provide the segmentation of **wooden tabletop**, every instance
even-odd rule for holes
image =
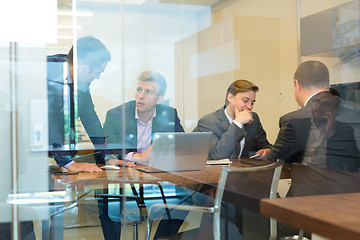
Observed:
[[[136,182],[149,181],[168,181],[177,185],[196,184],[208,184],[216,186],[219,180],[221,174],[222,168],[221,166],[207,166],[206,168],[200,171],[190,171],[168,172],[147,173],[137,170],[138,167],[123,167],[119,170],[104,170],[101,172],[88,173],[84,172],[79,172],[78,174],[64,175],[50,175],[58,187],[63,187],[67,185],[75,185],[78,187],[89,185],[106,183],[110,181],[132,181]],[[238,160],[233,160],[231,166],[232,167],[244,167],[251,166],[248,164],[244,164]]]
[[[207,167],[203,170],[199,171],[168,172],[147,173],[137,170],[137,167],[123,167],[119,170],[104,170],[101,172],[95,172],[91,173],[81,172],[77,174],[65,175],[51,175],[51,177],[54,182],[54,189],[60,189],[70,185],[79,188],[86,186],[105,184],[113,182],[132,182],[137,183],[167,181],[177,185],[197,184],[206,183],[212,183],[216,184],[218,181],[221,173],[222,167],[215,166],[217,167]]]
[[[141,183],[158,184],[160,181],[162,185],[166,182],[173,184],[185,186],[186,185],[201,184],[212,187],[216,187],[220,177],[222,169],[222,166],[209,166],[200,171],[167,172],[155,173],[148,173],[142,172],[136,169],[138,167],[131,168],[122,166],[120,170],[103,170],[102,172],[88,173],[81,172],[77,174],[69,175],[51,175],[51,179],[53,190],[61,190],[69,186],[79,189],[93,186],[106,188],[108,183],[116,183],[121,184],[130,182],[137,183]],[[231,189],[225,189],[224,200],[228,201],[235,204],[239,204],[258,213],[260,210],[260,200],[268,195],[249,184],[245,184],[240,187],[245,190],[240,193]],[[233,160],[231,166],[232,167],[246,167],[251,165],[245,164],[237,160]],[[233,185],[238,185],[238,180],[234,180]]]
[[[311,196],[297,197],[278,199],[265,199],[261,200],[261,213],[266,216],[274,218],[280,221],[300,229],[303,229],[307,232],[314,233],[330,239],[360,239],[360,193],[348,193],[344,194],[338,194]]]

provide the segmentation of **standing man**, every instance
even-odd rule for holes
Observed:
[[[104,125],[104,130],[108,137],[108,143],[114,143],[121,144],[123,131],[125,131],[125,145],[127,149],[137,149],[136,152],[131,152],[126,155],[126,160],[144,162],[148,160],[151,149],[152,138],[155,132],[185,132],[178,117],[176,109],[162,104],[163,99],[166,91],[167,85],[165,79],[160,73],[152,71],[145,71],[139,75],[135,96],[135,101],[131,101],[107,111],[106,119]],[[120,164],[119,160],[115,159],[107,163],[109,164]],[[126,124],[126,129],[123,129],[123,120]],[[123,116],[123,109],[125,114]]]
[[[360,164],[360,154],[355,141],[353,128],[346,123],[337,121],[337,114],[340,110],[340,101],[337,96],[333,96],[329,91],[330,84],[329,79],[329,72],[326,66],[322,63],[318,61],[308,61],[299,65],[294,76],[294,90],[295,98],[301,109],[295,111],[282,116],[279,121],[280,129],[277,139],[271,151],[268,156],[268,159],[274,161],[278,158],[290,163],[301,163],[307,165],[335,170],[350,171],[358,171]]]
[[[105,69],[111,58],[110,52],[101,41],[93,37],[83,37],[77,40],[77,69],[74,69],[74,53],[73,46],[70,50],[67,57],[68,69],[68,74],[67,81],[71,83],[75,80],[74,72],[76,70],[78,87],[78,114],[83,125],[89,137],[105,137],[102,127],[96,112],[95,111],[94,106],[90,92],[90,85],[95,79],[99,79],[101,74]],[[64,156],[56,156],[55,159],[59,166],[64,167],[70,172],[86,171],[84,172],[102,171],[95,164],[74,162],[70,157]],[[50,144],[54,143],[50,135]]]
[[[249,151],[254,151],[260,155],[256,158],[264,159],[270,150],[271,146],[266,137],[266,133],[262,126],[258,115],[252,111],[256,98],[256,93],[259,89],[256,85],[246,80],[236,80],[228,87],[225,100],[225,106],[214,112],[207,115],[200,119],[194,131],[201,132],[213,132],[213,135],[211,143],[211,148],[208,159],[238,158],[243,157],[249,157]]]
[[[95,80],[100,78],[100,76],[104,71],[108,63],[111,59],[110,53],[103,43],[99,40],[93,37],[83,37],[77,40],[77,62],[78,104],[78,115],[89,137],[105,137],[100,121],[94,108],[94,106],[90,92],[90,84]],[[74,81],[73,46],[69,51],[67,60],[69,69],[69,73],[68,80]]]

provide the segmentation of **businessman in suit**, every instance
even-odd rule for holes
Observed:
[[[263,159],[266,157],[268,152],[270,151],[271,145],[267,140],[266,133],[263,128],[258,115],[252,111],[256,98],[256,93],[259,89],[256,85],[246,80],[236,80],[228,87],[225,100],[225,106],[214,112],[207,115],[200,119],[194,131],[199,132],[212,132],[211,148],[208,159],[215,159],[249,157],[249,151],[255,151],[257,155],[260,154],[258,158]]]
[[[184,132],[175,108],[161,104],[165,94],[167,86],[165,79],[160,73],[153,71],[145,71],[139,75],[135,95],[135,99],[112,109],[107,112],[104,126],[104,130],[108,137],[108,143],[114,143],[123,145],[128,149],[136,149],[136,151],[127,154],[125,160],[137,162],[144,162],[148,161],[149,156],[151,149],[152,138],[155,132]],[[122,138],[123,131],[125,131],[125,143],[123,143]],[[117,164],[118,162],[115,158],[109,164]],[[123,120],[126,124],[125,129],[123,127]]]
[[[267,141],[266,133],[263,128],[258,115],[252,111],[256,98],[256,93],[259,89],[256,85],[249,81],[245,80],[235,80],[227,89],[225,100],[225,105],[216,111],[209,114],[201,118],[194,130],[197,132],[212,132],[211,148],[207,159],[239,158],[242,157],[249,157],[250,150],[260,155],[257,158],[265,159],[272,145]],[[208,239],[212,238],[211,226],[209,226],[209,214],[203,214],[202,221],[199,232],[199,239]],[[196,194],[194,201],[204,201],[209,202],[213,200],[209,196],[215,197],[215,189],[204,188],[201,186],[201,194]],[[242,228],[242,210],[240,207],[228,204],[229,211],[236,212],[236,217],[230,221],[235,223],[240,232]]]
[[[105,69],[111,58],[110,52],[101,41],[93,37],[88,36],[77,39],[76,59],[73,58],[74,54],[74,49],[72,46],[67,56],[68,70],[67,82],[72,83],[77,79],[78,87],[77,95],[78,97],[78,115],[89,137],[102,137],[105,139],[105,135],[103,131],[102,126],[95,110],[91,95],[90,94],[90,85],[94,80],[99,79],[101,74]],[[72,160],[70,156],[63,155],[59,155],[54,158],[60,167],[65,167],[70,172],[77,172],[81,171],[88,172],[101,171],[101,169],[94,164],[88,163],[78,163]],[[63,138],[56,133],[56,131],[52,131],[49,137],[49,143],[53,145],[63,144]],[[77,64],[77,68],[75,70],[75,60]],[[100,155],[96,157],[103,158]]]
[[[334,170],[351,171],[358,171],[360,164],[360,155],[355,141],[353,128],[349,125],[337,120],[337,116],[340,106],[340,99],[329,92],[329,73],[327,67],[322,63],[318,61],[308,61],[299,65],[294,76],[294,80],[295,98],[301,109],[295,111],[282,116],[279,121],[280,129],[277,139],[267,159],[275,161],[278,157],[288,163],[301,163],[307,165],[320,167]]]
[[[167,85],[165,79],[160,73],[153,71],[145,71],[138,76],[138,81],[135,93],[135,99],[112,109],[107,112],[104,126],[104,130],[108,137],[108,144],[112,143],[119,144],[134,151],[127,153],[124,159],[118,160],[123,156],[115,156],[111,159],[107,159],[107,164],[114,165],[118,165],[122,164],[124,160],[132,162],[144,163],[149,160],[153,135],[158,132],[185,132],[178,117],[176,109],[165,105],[161,104],[165,94]],[[105,205],[99,208],[100,212],[100,219],[105,239],[120,239],[121,231],[121,222],[112,221],[108,216],[108,207]],[[155,237],[159,237],[173,233],[169,227],[165,226],[165,221],[161,221]],[[123,131],[125,134],[125,142],[122,141]],[[179,225],[172,230],[176,230],[181,226]],[[122,127],[125,120],[125,128]],[[181,224],[181,221],[175,222]]]

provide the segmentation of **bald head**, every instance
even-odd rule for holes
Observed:
[[[309,90],[314,90],[328,88],[330,83],[329,80],[329,72],[327,67],[322,62],[318,61],[306,61],[298,66],[293,79],[297,80],[302,87]]]

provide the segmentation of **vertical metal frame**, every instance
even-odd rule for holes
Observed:
[[[11,100],[10,98],[11,104],[11,153],[11,181],[12,193],[15,194],[18,192],[18,178],[17,173],[18,165],[17,132],[18,123],[17,116],[17,84],[16,71],[17,73],[16,64],[16,52],[17,44],[14,42],[10,42],[10,70],[11,76],[10,82]],[[16,205],[12,205],[12,238],[15,240],[19,239],[19,226],[18,209]]]

